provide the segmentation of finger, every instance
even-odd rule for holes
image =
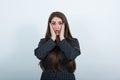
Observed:
[[[63,23],[61,31],[64,32],[65,27]]]
[[[49,23],[50,27],[51,34],[55,34],[55,33],[51,24],[52,23]]]
[[[51,23],[49,23],[50,27],[50,30],[53,31],[53,29]]]
[[[50,30],[52,26],[50,22],[49,24],[50,26]]]
[[[63,31],[65,28],[65,24],[63,24]]]

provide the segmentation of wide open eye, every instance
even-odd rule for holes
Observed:
[[[59,25],[63,25],[63,22],[59,22]]]
[[[51,22],[52,26],[53,25],[57,24],[55,22]]]

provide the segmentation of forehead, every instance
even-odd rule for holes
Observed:
[[[53,17],[51,21],[58,22],[60,22],[61,21],[62,23],[62,19],[58,17]]]

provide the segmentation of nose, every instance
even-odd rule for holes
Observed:
[[[56,29],[59,29],[60,27],[59,23],[58,25],[57,23],[55,26]]]

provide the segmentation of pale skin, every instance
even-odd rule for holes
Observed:
[[[57,17],[54,17],[51,21],[51,23],[49,23],[50,26],[51,38],[54,42],[56,40],[56,36],[59,36],[61,41],[64,39],[64,32],[65,26],[63,22],[61,21],[63,20]]]

